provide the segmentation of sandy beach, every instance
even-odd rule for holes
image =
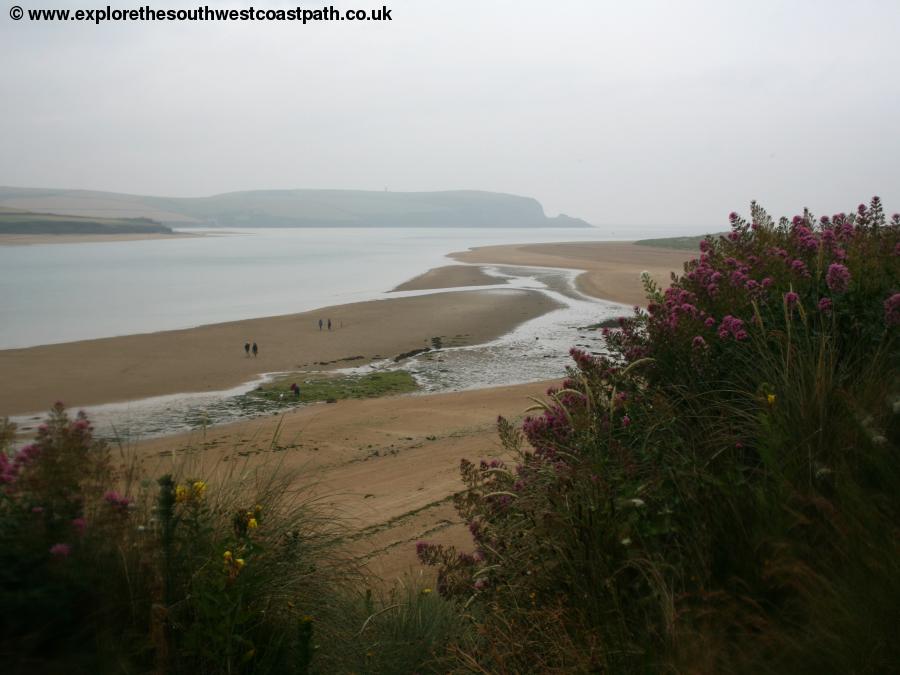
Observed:
[[[631,305],[643,305],[645,300],[639,277],[640,273],[645,270],[664,287],[669,285],[671,271],[680,272],[684,262],[696,256],[691,251],[657,248],[623,242],[567,242],[565,243],[510,245],[480,247],[464,252],[453,253],[449,256],[461,262],[471,263],[539,266],[586,270],[577,279],[577,286],[580,291],[591,296]]]
[[[461,525],[452,505],[452,495],[463,488],[458,471],[460,458],[475,460],[503,455],[495,429],[497,414],[516,420],[532,403],[529,396],[541,396],[551,382],[436,395],[341,401],[334,404],[318,404],[295,410],[281,417],[267,417],[208,429],[203,433],[186,434],[147,441],[135,448],[144,461],[143,469],[152,475],[161,475],[188,457],[193,473],[206,476],[232,462],[262,463],[285,471],[300,470],[298,485],[316,484],[312,492],[322,498],[322,506],[333,509],[350,529],[353,550],[368,559],[371,573],[386,580],[396,579],[408,570],[418,568],[413,544],[420,538],[470,548],[469,532]]]
[[[50,234],[0,234],[0,246],[23,246],[49,244],[93,243],[168,239],[178,239],[205,236],[201,234],[189,233],[175,233],[171,234],[155,233],[135,233],[133,234],[62,234],[58,235]]]
[[[297,314],[224,323],[188,329],[0,351],[0,368],[6,385],[0,391],[0,415],[16,415],[48,409],[58,399],[75,406],[124,401],[173,393],[223,390],[252,380],[261,373],[356,366],[381,358],[388,358],[429,345],[432,337],[455,338],[458,344],[478,344],[502,335],[520,323],[555,308],[554,302],[538,292],[511,290],[442,293],[343,305]],[[243,347],[246,341],[259,343],[259,358],[246,358]],[[319,330],[318,319],[332,319],[333,331]]]

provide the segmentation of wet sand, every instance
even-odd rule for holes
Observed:
[[[563,243],[488,246],[451,254],[452,258],[465,263],[497,264],[552,267],[585,270],[577,279],[576,283],[579,290],[591,296],[631,305],[644,305],[645,299],[639,275],[645,270],[663,287],[669,286],[671,272],[681,272],[685,261],[697,256],[692,251],[658,248],[622,242],[569,242]]]
[[[0,389],[0,417],[46,410],[57,400],[76,406],[125,401],[173,393],[215,391],[239,385],[267,372],[328,369],[360,365],[430,345],[432,337],[453,338],[456,344],[480,344],[505,334],[521,323],[556,308],[556,303],[539,292],[514,290],[448,292],[343,305],[298,314],[230,322],[187,329],[0,351],[0,371],[5,385]],[[244,356],[244,343],[256,341],[260,349],[258,358]],[[333,331],[319,330],[318,319],[332,319]]]

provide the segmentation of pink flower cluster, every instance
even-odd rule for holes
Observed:
[[[705,238],[700,244],[700,256],[685,265],[685,273],[664,292],[649,299],[646,316],[639,313],[615,335],[608,335],[607,344],[627,363],[649,355],[657,359],[668,353],[692,354],[692,367],[700,367],[729,344],[746,342],[754,330],[769,330],[785,320],[785,308],[790,321],[834,321],[862,310],[857,304],[877,299],[852,294],[857,279],[868,278],[890,279],[898,277],[895,260],[900,253],[900,218],[888,224],[876,197],[870,206],[851,214],[839,213],[816,220],[808,211],[777,223],[754,204],[752,224],[732,213],[729,217],[733,236]],[[892,325],[893,311],[885,304],[885,323]],[[886,302],[883,294],[877,302]]]
[[[39,457],[41,450],[37,444],[30,444],[23,447],[19,450],[11,457],[4,452],[0,452],[0,484],[11,484],[15,482],[22,469],[32,463]]]
[[[104,494],[104,499],[112,508],[122,511],[128,509],[130,501],[127,497],[121,496],[117,491],[109,491]]]
[[[742,341],[748,339],[749,335],[744,327],[744,322],[739,318],[728,315],[723,318],[717,332],[718,336],[722,339],[727,339],[730,337],[738,341]]]

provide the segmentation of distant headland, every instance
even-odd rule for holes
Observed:
[[[409,192],[339,190],[265,190],[234,192],[206,197],[171,198],[79,190],[0,187],[0,207],[18,212],[27,211],[97,219],[147,219],[169,227],[424,227],[482,228],[591,227],[583,220],[563,215],[548,217],[537,199],[507,194],[478,191]]]

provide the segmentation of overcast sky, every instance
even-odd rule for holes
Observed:
[[[102,25],[12,21],[5,6],[0,13],[0,185],[91,189],[173,196],[195,196],[259,188],[345,188],[404,191],[478,189],[537,197],[550,215],[562,212],[604,225],[724,226],[729,210],[744,211],[755,198],[777,215],[791,215],[806,205],[818,213],[845,210],[878,193],[889,211],[900,210],[900,8],[898,0],[607,1],[601,0],[386,0],[394,19],[388,23],[109,23]],[[143,3],[123,1],[15,0],[26,8],[136,7]],[[212,7],[288,7],[297,3],[260,0],[237,3],[208,1]],[[384,0],[357,0],[333,4],[369,10]],[[151,0],[156,9],[196,6],[179,0]]]

